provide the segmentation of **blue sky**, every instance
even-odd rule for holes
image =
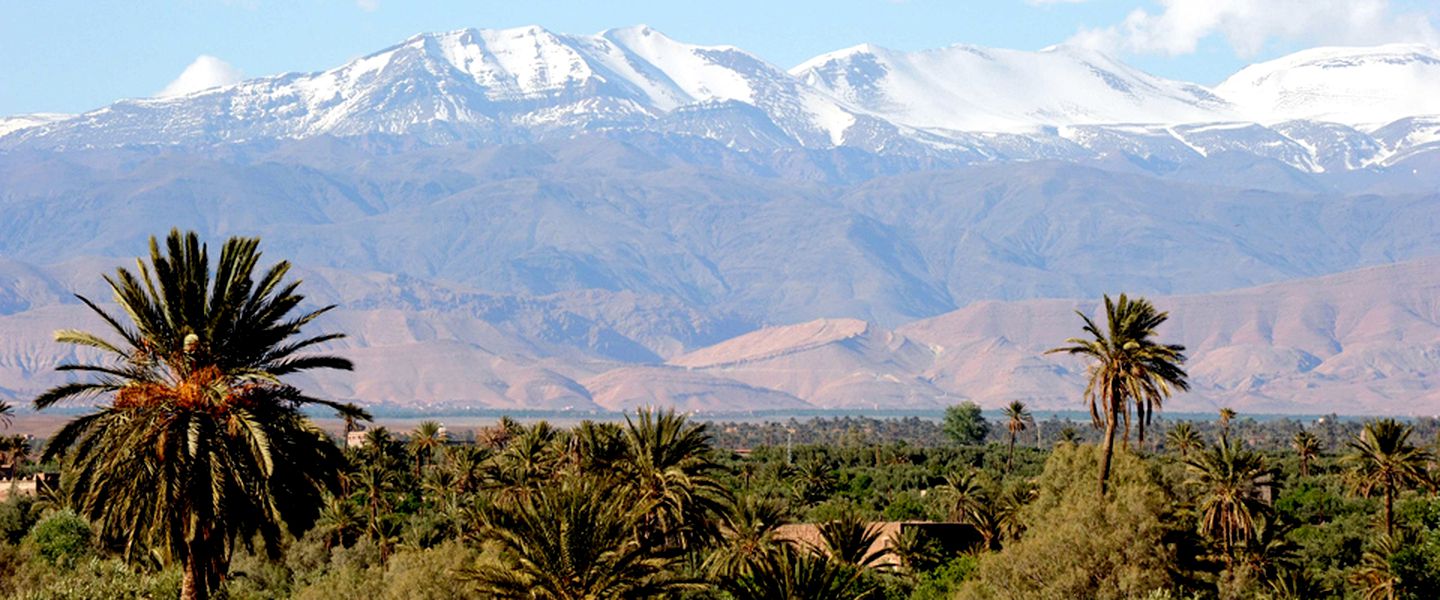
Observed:
[[[118,98],[152,96],[167,88],[193,63],[187,81],[325,69],[393,44],[415,33],[475,27],[499,28],[537,24],[558,32],[593,33],[607,28],[646,23],[686,43],[737,45],[786,68],[817,54],[865,42],[906,51],[963,43],[1031,50],[1065,42],[1097,47],[1155,74],[1212,85],[1247,63],[1315,45],[1362,45],[1415,40],[1440,45],[1440,1],[1424,0],[732,0],[727,2],[624,0],[431,1],[427,0],[227,0],[123,1],[19,0],[0,4],[0,115],[34,112],[78,112],[102,106]]]

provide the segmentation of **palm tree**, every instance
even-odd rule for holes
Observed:
[[[1319,440],[1310,432],[1302,429],[1294,434],[1291,441],[1292,447],[1295,451],[1299,459],[1300,477],[1308,477],[1310,464],[1319,454]]]
[[[654,506],[641,518],[644,523],[642,541],[668,547],[689,548],[697,543],[712,539],[717,534],[714,516],[722,514],[728,493],[716,476],[720,466],[710,457],[710,437],[704,424],[691,424],[684,416],[668,411],[639,410],[633,419],[627,416],[623,435],[625,452],[624,459],[620,462],[622,489],[632,504]]]
[[[0,401],[0,425],[8,429],[13,423],[13,407],[8,403],[4,401]]]
[[[325,549],[329,550],[335,546],[345,546],[355,539],[362,528],[362,518],[356,506],[346,499],[330,495],[326,495],[324,505],[315,524],[316,531],[323,536]]]
[[[1003,409],[1006,420],[1006,426],[1009,433],[1009,441],[1006,465],[1006,472],[1010,471],[1013,459],[1013,453],[1017,435],[1035,423],[1033,417],[1023,402],[1013,401]]]
[[[1368,497],[1377,490],[1384,495],[1384,520],[1386,536],[1393,536],[1393,497],[1400,491],[1427,481],[1426,467],[1431,455],[1410,443],[1411,427],[1403,425],[1394,419],[1386,418],[1367,422],[1361,435],[1352,439],[1348,444],[1353,452],[1347,459],[1351,480],[1361,495]]]
[[[832,559],[863,569],[876,566],[890,551],[881,543],[883,531],[880,525],[871,523],[857,510],[846,510],[837,519],[823,523],[818,526],[820,537],[824,546],[814,550],[826,552]]]
[[[301,352],[344,336],[332,334],[296,339],[303,328],[333,307],[297,313],[299,281],[284,282],[290,265],[282,261],[255,277],[260,255],[257,238],[227,239],[214,266],[196,234],[174,231],[166,238],[164,249],[151,237],[149,263],[137,260],[137,272],[121,268],[105,279],[129,322],[123,322],[83,296],[78,298],[109,326],[119,342],[76,330],[57,331],[57,341],[97,350],[106,359],[96,363],[66,363],[57,369],[92,376],[51,389],[33,401],[42,410],[62,401],[107,397],[110,403],[69,423],[50,439],[44,458],[60,458],[71,505],[94,523],[102,536],[115,541],[132,557],[152,551],[165,562],[183,564],[182,598],[207,598],[225,574],[236,540],[275,548],[285,530],[298,533],[313,524],[326,492],[335,488],[344,456],[328,437],[300,411],[306,405],[325,405],[345,414],[368,418],[359,408],[314,398],[283,382],[285,376],[315,369],[351,369],[348,359]]]
[[[1172,427],[1165,437],[1167,445],[1177,450],[1182,460],[1186,458],[1190,452],[1202,446],[1203,441],[1192,423],[1183,420]]]
[[[986,488],[979,472],[972,468],[945,476],[945,482],[936,489],[945,496],[947,509],[947,518],[953,521],[962,521],[981,504],[986,503]]]
[[[1229,407],[1224,407],[1219,410],[1219,422],[1222,431],[1221,435],[1228,438],[1230,431],[1230,425],[1232,421],[1237,415],[1236,411]]]
[[[744,576],[720,581],[720,587],[736,598],[748,600],[866,600],[877,596],[876,591],[865,584],[860,569],[828,558],[824,555],[806,551],[784,543],[778,551],[771,553],[750,573]]]
[[[1401,597],[1399,575],[1395,573],[1392,558],[1396,553],[1407,545],[1406,541],[1387,534],[1376,538],[1372,547],[1366,549],[1362,554],[1360,563],[1357,569],[1351,576],[1352,582],[1361,586],[1365,600],[1392,600]]]
[[[931,537],[923,534],[919,528],[913,527],[903,528],[890,538],[890,553],[895,556],[903,570],[912,575],[933,566],[941,550]]]
[[[390,517],[391,494],[395,486],[395,472],[381,465],[371,464],[363,467],[352,478],[355,497],[364,505],[367,535],[374,540],[383,541],[386,519]],[[382,557],[386,554],[386,546],[381,545]]]
[[[1200,489],[1198,530],[1203,536],[1220,542],[1227,562],[1233,561],[1235,547],[1254,538],[1257,530],[1257,520],[1269,511],[1266,491],[1273,484],[1272,475],[1260,454],[1233,443],[1223,435],[1216,445],[1185,460],[1191,483]]]
[[[1078,431],[1075,427],[1066,424],[1060,431],[1058,435],[1058,439],[1060,443],[1078,443],[1080,440],[1080,435]]]
[[[773,499],[750,495],[741,495],[728,506],[723,518],[722,532],[723,542],[706,557],[704,566],[707,573],[718,579],[731,579],[749,574],[772,553],[777,551],[782,543],[774,537],[779,526],[783,523],[786,511],[783,503]]]
[[[434,456],[437,449],[444,444],[444,429],[438,422],[431,420],[421,421],[412,433],[409,443],[411,450],[416,457],[415,476],[418,478],[426,460]]]
[[[1130,418],[1128,408],[1131,401],[1147,407],[1140,416],[1142,424],[1174,390],[1188,390],[1187,376],[1182,367],[1185,359],[1183,346],[1158,344],[1153,339],[1156,329],[1168,319],[1168,313],[1157,311],[1149,301],[1142,298],[1132,300],[1122,293],[1116,302],[1104,296],[1107,331],[1103,331],[1087,316],[1077,311],[1085,324],[1083,330],[1090,337],[1069,339],[1064,346],[1047,351],[1087,357],[1094,361],[1089,368],[1085,397],[1094,423],[1098,428],[1103,421],[1105,429],[1100,472],[1100,491],[1103,496],[1107,487],[1116,428],[1123,417],[1128,435]]]
[[[650,553],[636,537],[639,517],[655,507],[617,502],[610,495],[615,491],[594,478],[581,476],[542,488],[511,506],[498,506],[488,515],[484,538],[497,544],[503,552],[503,564],[483,566],[466,574],[477,583],[481,596],[506,599],[593,600],[663,597],[693,588],[695,582],[675,576],[676,560],[672,555]]]

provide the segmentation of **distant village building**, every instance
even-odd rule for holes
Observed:
[[[5,501],[13,495],[18,496],[37,496],[40,491],[59,488],[59,473],[37,473],[31,476],[16,478],[0,478],[0,501]]]
[[[358,431],[351,431],[346,434],[346,447],[349,449],[357,449],[366,447],[368,445],[367,432],[365,431],[362,430]]]

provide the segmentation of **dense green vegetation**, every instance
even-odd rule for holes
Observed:
[[[1218,420],[1170,421],[1157,417],[1164,399],[1184,386],[1183,349],[1153,340],[1154,328],[1166,317],[1142,299],[1107,300],[1104,328],[1084,318],[1084,336],[1059,349],[1092,359],[1089,424],[1037,419],[1023,403],[1012,403],[992,422],[973,403],[952,407],[942,421],[847,418],[781,423],[702,423],[668,412],[639,411],[618,422],[585,422],[569,429],[508,419],[458,436],[429,421],[411,431],[363,430],[364,444],[346,449],[312,425],[300,408],[313,403],[337,410],[356,428],[367,416],[352,408],[308,397],[282,378],[310,368],[348,368],[344,359],[300,353],[337,336],[300,334],[319,312],[293,313],[301,301],[283,263],[255,277],[258,254],[254,240],[231,240],[214,268],[196,238],[176,233],[135,273],[120,271],[110,281],[128,322],[96,309],[122,342],[68,330],[57,337],[99,350],[109,361],[63,367],[93,376],[40,397],[41,407],[78,395],[106,402],[47,441],[34,469],[60,469],[61,488],[0,503],[0,596],[20,598],[676,598],[713,599],[892,598],[1440,598],[1440,472],[1431,448],[1436,421],[1254,420],[1225,409]],[[957,522],[943,537],[882,524],[896,522]],[[5,455],[25,464],[38,455],[28,441],[6,438]]]

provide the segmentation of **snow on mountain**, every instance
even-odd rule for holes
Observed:
[[[1440,49],[1420,44],[1391,44],[1374,47],[1327,47],[1305,50],[1274,60],[1248,66],[1218,85],[1214,92],[1237,106],[1250,120],[1265,123],[1302,119],[1335,122],[1370,129],[1410,116],[1440,114]]]
[[[593,36],[555,34],[538,26],[489,31],[473,29],[418,35],[398,45],[323,72],[273,76],[171,98],[125,100],[52,127],[32,127],[23,137],[54,147],[239,141],[264,138],[301,138],[319,135],[400,134],[421,133],[440,140],[476,134],[498,141],[533,138],[550,130],[578,131],[616,127],[642,128],[662,115],[680,109],[740,102],[757,108],[796,144],[826,148],[842,143],[845,130],[862,119],[821,92],[797,82],[784,71],[734,47],[690,45],[678,42],[646,26],[609,30]]]
[[[73,115],[54,113],[35,113],[33,114],[25,114],[6,117],[0,117],[0,137],[12,132],[60,121],[71,117]]]
[[[867,44],[816,57],[792,69],[791,73],[807,83],[872,112],[913,127],[969,131],[1029,131],[1040,125],[1068,125],[1110,123],[1190,123],[1234,119],[1236,115],[1228,104],[1199,85],[1156,78],[1097,52],[1062,45],[1034,52],[959,45],[917,52],[901,52]]]
[[[1314,49],[1245,69],[1216,89],[1152,76],[1098,52],[1063,45],[1035,52],[962,46],[907,53],[866,45],[821,55],[787,72],[735,47],[681,43],[649,27],[636,26],[587,35],[558,34],[539,27],[462,30],[421,35],[327,71],[276,75],[172,97],[125,100],[69,119],[34,114],[0,120],[0,148],[72,149],[142,145],[198,145],[325,136],[396,135],[427,142],[523,143],[595,133],[705,139],[739,150],[854,148],[902,160],[956,164],[1003,160],[1125,160],[1157,170],[1224,153],[1248,154],[1310,173],[1384,166],[1439,150],[1433,116],[1440,113],[1440,52],[1417,45]]]

